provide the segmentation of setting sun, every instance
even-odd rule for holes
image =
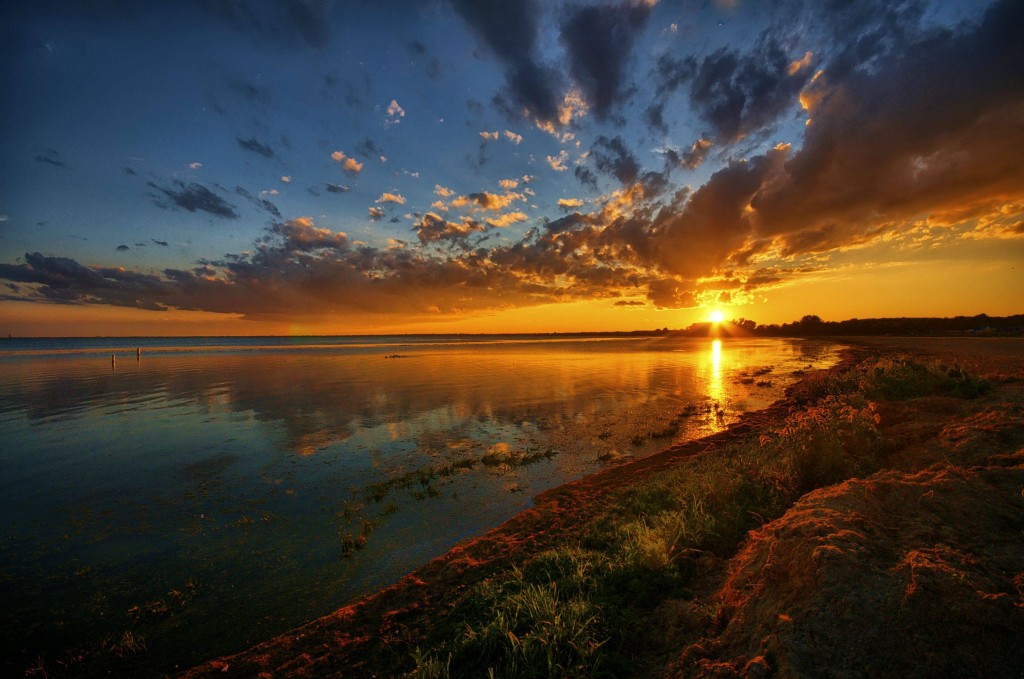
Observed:
[[[709,315],[709,320],[713,323],[717,324],[722,323],[725,319],[725,315],[723,311],[719,310],[713,310]]]

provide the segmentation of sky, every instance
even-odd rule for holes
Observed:
[[[900,316],[1006,315],[1024,312],[1024,3],[1017,0],[929,2],[874,0],[420,1],[224,0],[142,3],[125,0],[6,2],[0,41],[0,333],[20,335],[372,334],[377,333],[598,331],[686,327],[715,311],[772,324],[815,314],[827,320]]]

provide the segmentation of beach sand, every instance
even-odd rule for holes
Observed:
[[[956,364],[992,381],[992,388],[979,399],[929,397],[878,403],[881,431],[890,450],[885,469],[865,479],[856,479],[808,493],[781,517],[750,533],[731,560],[709,560],[695,586],[694,597],[721,610],[713,623],[701,625],[675,620],[674,655],[637,668],[639,673],[685,676],[759,676],[803,674],[937,676],[969,670],[976,676],[1020,676],[1024,662],[1024,524],[1024,339],[856,338],[835,371],[846,369],[867,357],[904,352]],[[693,455],[710,454],[732,441],[778,427],[797,405],[798,381],[786,399],[746,416],[723,432],[665,450],[657,455],[618,466],[540,494],[531,508],[484,535],[460,545],[387,588],[239,654],[210,661],[187,672],[185,676],[388,676],[408,670],[411,652],[468,587],[577,535],[617,488],[641,482]]]

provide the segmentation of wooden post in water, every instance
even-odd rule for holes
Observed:
[[[116,363],[116,354],[112,354],[111,357],[111,361],[112,369],[115,367]]]
[[[138,362],[141,358],[141,348],[139,347],[137,347],[137,360]]]

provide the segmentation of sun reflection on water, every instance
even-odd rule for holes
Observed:
[[[723,421],[719,414],[726,396],[726,392],[722,375],[722,342],[719,338],[712,341],[710,352],[711,373],[708,382],[708,396],[712,403],[713,410],[709,418],[709,424],[712,430],[716,432],[723,428]]]

